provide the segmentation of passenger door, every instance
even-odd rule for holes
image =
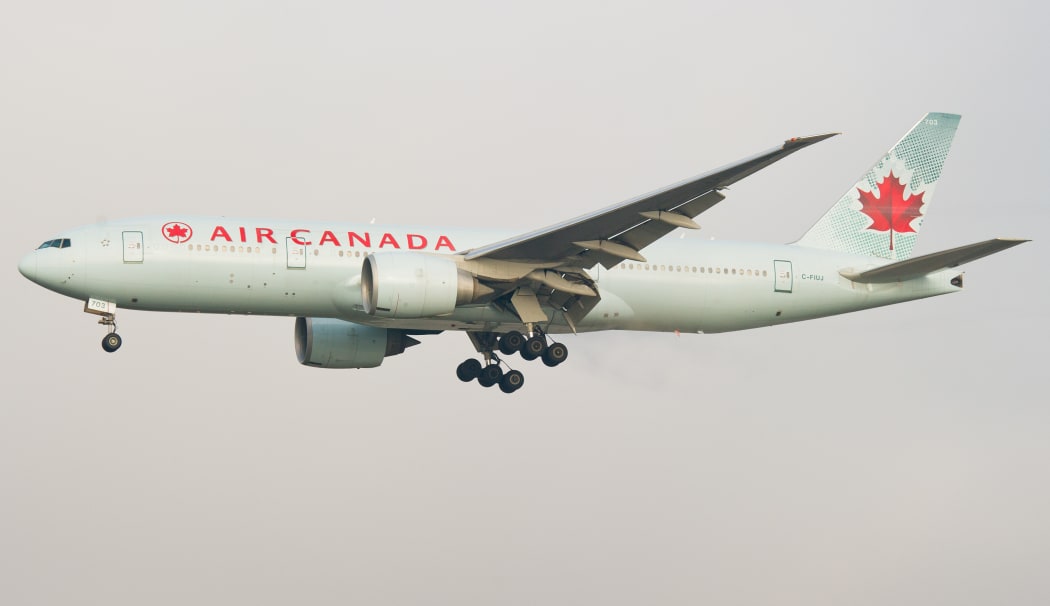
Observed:
[[[123,259],[124,263],[142,263],[144,259],[144,254],[143,233],[140,231],[126,231],[122,233],[123,249]]]
[[[291,237],[286,237],[287,265],[287,269],[305,269],[307,256],[306,245],[298,243]]]
[[[792,266],[791,262],[786,260],[774,260],[774,278],[775,276],[774,289],[775,292],[791,293],[793,285]]]

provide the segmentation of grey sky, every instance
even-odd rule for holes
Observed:
[[[34,2],[8,5],[0,22],[0,198],[8,212],[3,290],[10,312],[0,411],[0,604],[584,604],[1044,604],[1050,601],[1050,439],[1045,390],[1048,286],[1040,271],[1050,233],[1044,183],[1048,158],[1047,10],[1034,3],[780,3],[543,3],[401,3]],[[958,112],[964,117],[916,251],[917,255],[997,236],[1030,237],[1036,241],[971,265],[962,294],[773,329],[709,336],[615,333],[568,338],[571,359],[558,369],[532,369],[525,389],[511,398],[456,381],[453,368],[472,351],[463,335],[443,334],[371,371],[320,371],[295,364],[291,319],[121,313],[122,351],[108,356],[98,346],[102,331],[75,301],[48,292],[17,275],[17,258],[63,228],[111,218],[168,212],[531,229],[604,206],[770,147],[789,136],[844,131],[738,184],[691,237],[789,242],[800,235],[926,111]]]

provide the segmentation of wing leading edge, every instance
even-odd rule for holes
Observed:
[[[790,139],[779,146],[714,170],[624,202],[541,229],[465,252],[467,261],[482,259],[539,263],[555,263],[572,261],[575,266],[590,267],[600,262],[608,269],[624,259],[644,259],[639,251],[679,227],[698,228],[692,219],[712,207],[724,198],[720,190],[803,148],[838,134],[838,132]]]

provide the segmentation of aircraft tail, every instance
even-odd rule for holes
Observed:
[[[933,198],[934,191],[961,117],[955,114],[928,113],[864,175],[795,245],[903,260],[910,257],[925,215]]]

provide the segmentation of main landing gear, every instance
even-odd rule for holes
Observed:
[[[529,361],[540,358],[547,367],[554,367],[564,362],[568,354],[567,346],[556,342],[548,344],[546,335],[537,328],[533,332],[530,338],[517,331],[511,331],[498,336],[494,333],[467,333],[478,350],[486,358],[484,363],[474,358],[467,359],[458,366],[456,372],[458,378],[464,382],[476,381],[484,387],[499,386],[504,393],[512,393],[524,386],[524,376],[520,371],[512,369],[504,372],[501,366],[503,362],[494,350],[498,350],[502,354],[508,356],[519,353],[523,359]]]
[[[474,358],[467,359],[458,366],[456,372],[459,379],[464,382],[476,381],[484,387],[491,387],[498,384],[501,391],[505,393],[512,393],[524,385],[524,374],[517,370],[511,370],[504,372],[500,365],[500,359],[494,355],[489,358],[488,362],[485,366],[478,360]]]

